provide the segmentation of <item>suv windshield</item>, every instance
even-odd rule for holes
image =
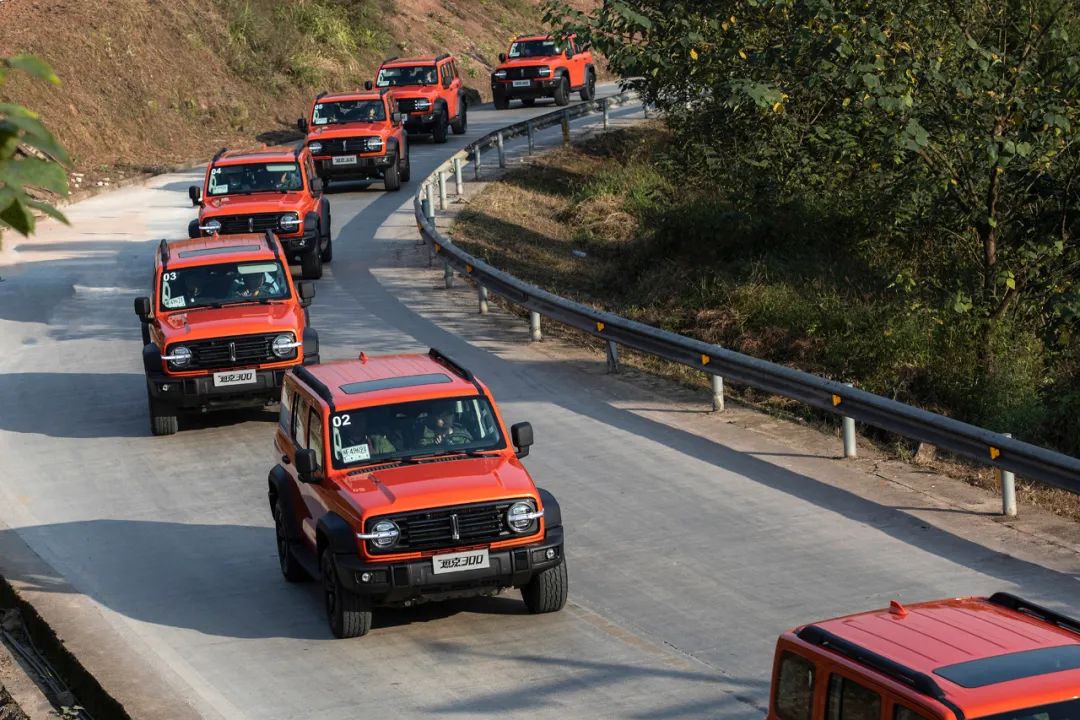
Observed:
[[[987,716],[983,716],[976,720],[1078,720],[1080,716],[1080,700],[1074,699],[1062,702],[1033,707]]]
[[[301,174],[298,164],[294,162],[274,162],[272,163],[256,163],[220,166],[213,167],[210,172],[206,194],[210,196],[220,196],[228,194],[244,194],[262,192],[282,192],[299,191],[303,189]]]
[[[333,467],[342,468],[416,456],[495,450],[506,447],[493,410],[485,396],[472,396],[385,405],[337,413],[331,417],[331,442]]]
[[[377,87],[417,85],[433,85],[437,82],[436,75],[436,69],[434,65],[421,65],[419,66],[385,67],[380,69],[376,82]]]
[[[545,39],[543,40],[531,40],[514,42],[510,47],[508,56],[510,58],[547,57],[559,55],[563,50],[563,45],[552,39]]]
[[[204,307],[216,307],[236,303],[270,301],[290,298],[290,291],[283,266],[277,261],[254,262],[225,263],[169,270],[162,273],[159,307],[163,311]]]
[[[314,105],[311,124],[318,126],[332,124],[339,124],[363,122],[378,122],[386,120],[385,108],[382,99],[372,99],[368,100],[346,100],[334,102],[321,102]]]

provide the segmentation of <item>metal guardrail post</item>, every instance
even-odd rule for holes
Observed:
[[[479,181],[481,177],[481,149],[479,145],[474,147],[474,179]]]
[[[497,133],[496,138],[497,142],[498,160],[500,168],[506,168],[506,157],[505,153],[503,133],[501,131]]]
[[[712,407],[714,412],[719,412],[723,411],[725,407],[724,398],[724,385],[723,378],[718,375],[711,375],[712,395]]]
[[[600,100],[603,116],[603,128],[606,132],[609,128],[609,107],[608,102],[606,97]]]
[[[448,261],[444,261],[444,280],[445,288],[449,289],[454,286],[454,275],[452,267]]]
[[[434,224],[435,218],[434,187],[432,183],[428,183],[425,187],[426,200],[431,210],[429,218]]]
[[[567,146],[570,142],[570,132],[569,111],[565,108],[562,112],[561,124],[562,128],[563,144]]]
[[[540,320],[540,313],[531,310],[529,314],[530,334],[530,338],[532,342],[540,342],[542,339]]]
[[[446,178],[444,172],[440,170],[438,174],[439,204],[439,209],[445,211],[448,205],[447,198]]]
[[[526,126],[527,130],[528,146],[528,152],[531,156],[535,150],[534,126],[532,121],[527,121]]]
[[[619,373],[619,354],[618,345],[613,341],[607,341],[607,371],[610,373]]]
[[[1008,517],[1014,517],[1018,515],[1015,486],[1015,477],[1013,472],[1005,470],[998,470],[998,475],[1001,483],[1002,491],[1002,514]],[[1006,437],[1012,437],[1012,433],[1002,433]]]
[[[464,188],[463,188],[462,165],[461,158],[455,157],[453,160],[453,167],[455,179],[455,192],[457,196],[463,195]]]
[[[847,458],[857,458],[857,453],[855,427],[855,423],[854,419],[845,415],[842,420],[844,457]],[[843,383],[847,387],[853,387],[853,383]]]
[[[488,291],[486,287],[480,284],[477,285],[478,295],[479,314],[488,314],[489,310],[488,299]]]

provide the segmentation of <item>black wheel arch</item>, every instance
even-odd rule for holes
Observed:
[[[284,526],[286,537],[290,540],[299,540],[301,536],[294,511],[292,485],[292,478],[279,463],[272,468],[268,475],[268,500],[272,515],[277,502],[281,502],[284,518]]]
[[[199,219],[195,218],[189,222],[188,228],[189,238],[195,238],[199,237],[200,233],[199,224]]]
[[[302,336],[304,360],[304,364],[313,364],[318,361],[319,355],[319,338],[317,330],[309,326],[305,326]]]
[[[159,374],[162,372],[162,366],[161,351],[156,344],[151,342],[145,345],[142,352],[143,363],[145,372]]]
[[[311,227],[318,227],[320,219],[320,211],[310,211],[305,214],[304,221],[304,226],[305,230]]]
[[[537,488],[539,496],[544,509],[544,520],[545,524],[548,529],[562,526],[561,513],[561,509],[559,504],[554,495],[547,490],[542,488]]]
[[[325,548],[329,548],[332,554],[347,554],[356,555],[357,547],[355,533],[351,526],[340,516],[332,512],[324,515],[317,522],[316,528],[317,544],[317,552],[320,557]]]

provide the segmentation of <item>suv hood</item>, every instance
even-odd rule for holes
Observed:
[[[416,465],[405,465],[351,475],[344,478],[342,484],[352,501],[365,517],[430,508],[498,500],[519,497],[536,497],[536,490],[531,478],[518,459],[499,456],[472,458],[464,457],[445,458]]]
[[[160,327],[167,344],[179,341],[190,341],[239,335],[279,332],[293,332],[299,334],[301,312],[295,302],[287,300],[268,305],[256,304],[246,304],[213,308],[199,308],[172,312],[160,318]]]
[[[300,211],[304,205],[304,194],[300,192],[290,192],[286,193],[257,193],[249,195],[229,195],[208,199],[205,206],[202,210],[200,219],[205,219],[219,215],[244,214],[250,213]]]
[[[436,85],[414,85],[410,86],[398,86],[386,93],[396,99],[400,99],[425,98],[433,101],[440,96],[440,86]]]
[[[384,121],[376,122],[359,122],[321,126],[310,130],[305,140],[305,144],[315,140],[320,140],[347,137],[354,137],[360,134],[369,135],[384,135],[390,126]]]
[[[495,70],[501,70],[524,67],[534,67],[551,65],[559,60],[563,56],[559,55],[551,55],[542,57],[534,56],[527,59],[517,60],[510,60],[505,63],[498,65]]]

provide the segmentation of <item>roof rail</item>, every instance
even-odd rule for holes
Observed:
[[[304,381],[317,395],[328,403],[331,412],[336,412],[332,394],[325,384],[314,376],[307,367],[301,366],[293,370],[294,374],[300,379]]]
[[[316,95],[315,100],[317,101],[322,98],[328,94],[328,91],[324,90]]]
[[[987,602],[1028,615],[1074,633],[1080,634],[1080,621],[1030,602],[1012,594],[1004,592],[997,592],[989,597]]]
[[[392,57],[388,57],[383,60],[383,64],[395,61],[400,57],[398,56],[390,56]]]
[[[435,58],[435,62],[439,62],[450,57],[450,53],[442,53]]]
[[[961,709],[946,697],[944,692],[932,677],[907,667],[891,659],[887,658],[815,625],[807,625],[796,632],[797,637],[810,644],[830,649],[850,659],[863,664],[936,700],[951,709],[958,720],[964,720],[964,715]]]
[[[444,365],[468,381],[476,383],[473,373],[451,359],[436,348],[429,349],[429,357],[435,361]]]
[[[267,229],[264,236],[269,249],[273,252],[275,259],[281,260],[279,249],[279,245],[276,241],[275,236],[271,230]]]
[[[167,239],[162,238],[159,244],[159,255],[163,267],[166,265],[170,258],[170,251]]]
[[[211,163],[216,162],[223,154],[227,152],[227,148],[222,146],[212,158]]]

